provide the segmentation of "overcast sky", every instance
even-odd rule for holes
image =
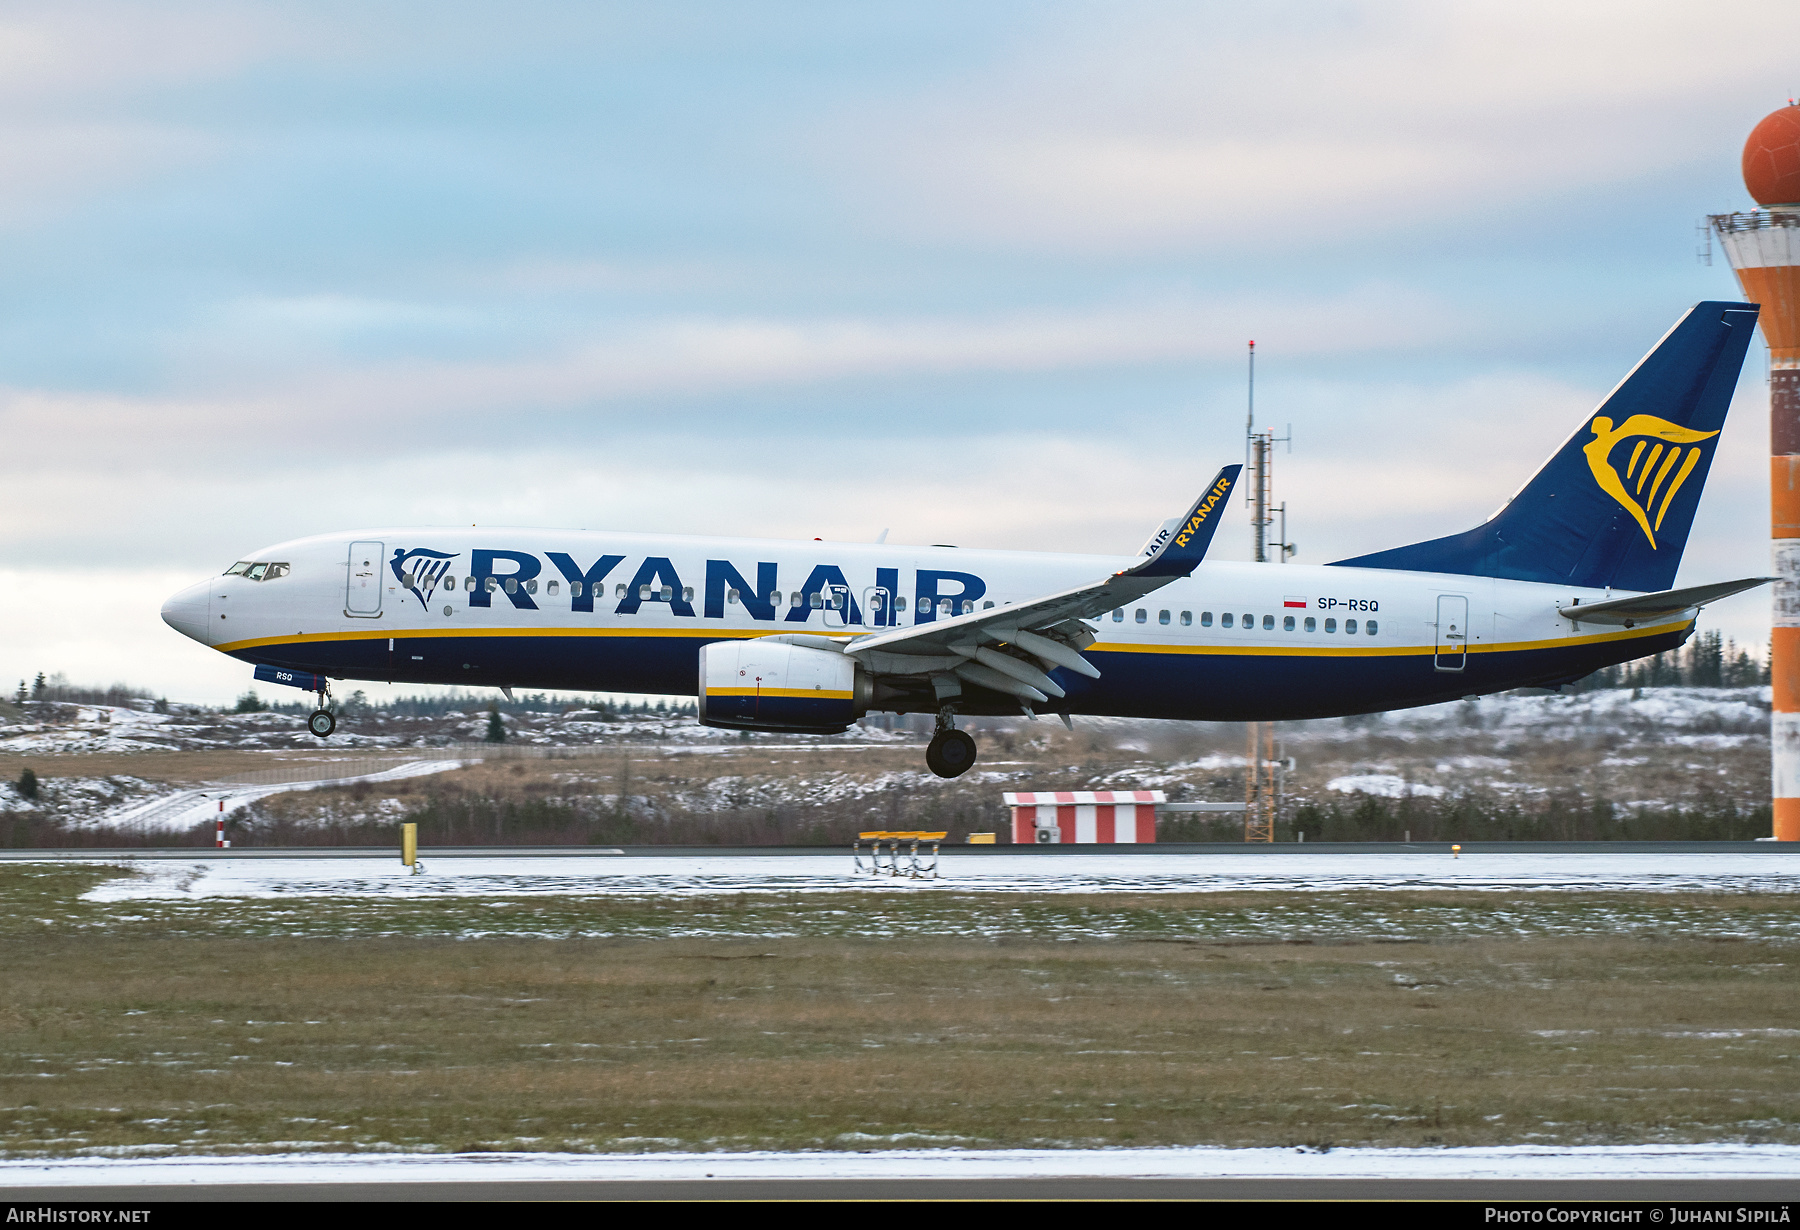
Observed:
[[[1800,4],[1746,0],[1726,20],[1694,3],[871,3],[95,3],[61,0],[0,8],[0,583],[0,681],[60,670],[79,682],[130,681],[183,699],[224,700],[245,688],[250,670],[178,637],[157,618],[165,595],[283,538],[374,525],[480,523],[799,536],[1128,552],[1242,449],[1244,342],[1258,340],[1258,408],[1295,438],[1276,475],[1302,562],[1316,563],[1467,528],[1491,513],[1694,300],[1738,297],[1729,268],[1695,259],[1702,215],[1748,205],[1737,163],[1748,129],[1799,87]],[[1747,367],[1680,577],[1687,584],[1767,570],[1767,398],[1760,345]],[[1760,593],[1710,608],[1702,622],[1760,645],[1768,629]],[[1247,558],[1247,523],[1214,550]]]

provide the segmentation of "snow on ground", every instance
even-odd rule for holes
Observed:
[[[465,763],[460,760],[427,760],[409,762],[375,772],[315,781],[246,785],[225,783],[178,791],[95,817],[91,823],[148,830],[182,831],[220,815],[228,814],[262,798],[283,793],[347,785],[359,782],[385,782],[429,775],[459,768]]]
[[[1570,695],[1506,693],[1365,717],[1301,723],[1298,730],[1284,733],[1290,741],[1305,741],[1310,737],[1330,737],[1341,722],[1404,737],[1440,733],[1448,727],[1463,726],[1495,731],[1529,732],[1546,737],[1568,737],[1605,731],[1646,732],[1684,731],[1747,733],[1766,732],[1772,690],[1765,686],[1736,689],[1672,687],[1600,690]]]
[[[1767,737],[1770,688],[1609,689],[1572,695],[1508,693],[1389,713],[1284,724],[1283,738],[1292,744],[1327,743],[1376,733],[1409,742],[1469,730],[1557,739],[1606,734],[1639,735],[1660,741],[1673,736],[1702,748],[1726,747]],[[162,714],[139,707],[28,701],[22,722],[0,719],[0,752],[24,754],[303,747],[316,745],[299,714],[227,713],[181,704]],[[740,744],[738,732],[701,727],[691,718],[665,713],[606,714],[593,710],[503,714],[510,744],[530,746],[563,746],[642,741],[712,747]],[[487,713],[474,709],[411,719],[378,712],[342,718],[333,747],[382,748],[449,745],[484,738]],[[1082,717],[1077,729],[1113,735],[1118,748],[1149,752],[1152,733],[1167,725],[1126,719]],[[806,743],[886,745],[914,740],[916,734],[883,729],[884,720],[874,720],[834,737]],[[1242,765],[1242,756],[1216,753],[1177,767],[1189,770],[1231,769]]]
[[[1524,853],[1492,854],[1390,853],[1271,856],[1266,854],[986,855],[947,852],[937,881],[856,875],[850,855],[688,856],[586,854],[555,857],[436,857],[424,850],[425,874],[412,875],[392,855],[382,858],[258,858],[126,860],[140,875],[111,880],[90,891],[85,899],[104,902],[149,898],[244,897],[637,896],[840,891],[855,886],[1009,893],[1427,890],[1685,891],[1800,892],[1800,859],[1777,853]]]
[[[1400,776],[1388,774],[1367,774],[1336,777],[1325,783],[1328,790],[1344,793],[1361,793],[1393,798],[1412,796],[1441,797],[1445,792],[1442,788],[1407,781]]]
[[[1550,1148],[1527,1145],[1422,1149],[1182,1148],[1028,1150],[891,1149],[862,1152],[682,1152],[627,1154],[299,1154],[237,1157],[93,1158],[0,1161],[0,1187],[240,1183],[457,1182],[835,1179],[987,1179],[1084,1177],[1364,1179],[1791,1179],[1800,1169],[1800,1147],[1785,1145],[1697,1144]]]

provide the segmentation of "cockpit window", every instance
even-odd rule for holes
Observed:
[[[268,581],[287,576],[290,571],[290,564],[286,562],[252,562],[246,561],[235,564],[225,575],[240,575],[251,581]]]

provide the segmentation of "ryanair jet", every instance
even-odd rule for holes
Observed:
[[[1601,667],[1681,646],[1703,605],[1765,583],[1766,577],[1671,589],[1757,316],[1757,305],[1706,301],[1688,312],[1505,506],[1482,524],[1458,534],[1318,566],[1204,562],[1241,467],[1225,466],[1183,515],[1161,525],[1135,557],[530,529],[392,528],[298,539],[269,547],[168,599],[161,615],[176,631],[255,667],[254,678],[317,692],[311,732],[332,735],[331,680],[695,695],[701,723],[735,730],[834,735],[868,712],[932,713],[937,727],[925,757],[934,773],[954,778],[975,763],[977,746],[956,721],[971,715],[1098,715],[1235,721],[1301,719],[1384,711],[1516,688],[1569,683]]]

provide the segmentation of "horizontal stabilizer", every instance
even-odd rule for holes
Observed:
[[[1774,581],[1774,577],[1759,577],[1695,587],[1664,591],[1599,602],[1558,607],[1560,615],[1577,622],[1630,626],[1667,619],[1722,599]]]

